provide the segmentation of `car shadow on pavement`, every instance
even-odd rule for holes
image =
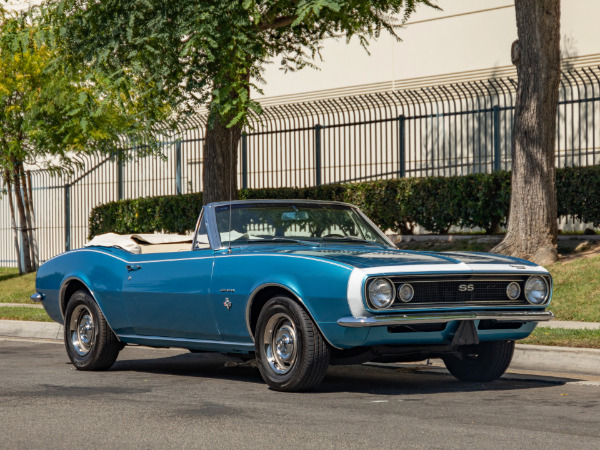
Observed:
[[[414,395],[455,392],[494,391],[509,391],[550,387],[578,380],[570,378],[508,374],[497,380],[488,383],[464,382],[459,381],[442,368],[423,365],[369,364],[345,366],[330,366],[323,381],[313,392],[318,393],[330,393],[343,392],[366,393],[377,395]],[[124,372],[128,371],[164,374],[189,377],[224,379],[243,383],[262,384],[263,381],[253,361],[247,362],[215,353],[183,353],[172,356],[138,359],[119,359],[110,371]]]
[[[256,383],[263,382],[257,369],[251,365],[237,358],[232,358],[216,353],[184,353],[176,355],[158,358],[128,359],[118,359],[109,371],[129,371],[176,375],[192,377],[214,378]]]
[[[508,391],[528,389],[536,389],[563,385],[567,382],[576,380],[554,377],[539,377],[519,376],[514,374],[506,375],[497,380],[490,382],[461,382],[448,373],[445,369],[414,365],[374,365],[364,364],[352,366],[336,366],[330,367],[325,378],[319,387],[317,392],[360,392],[378,395],[413,395],[456,392],[494,391]]]

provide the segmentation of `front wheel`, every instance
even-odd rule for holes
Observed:
[[[122,345],[108,325],[102,313],[94,300],[89,293],[83,290],[79,290],[74,293],[69,300],[65,313],[64,334],[65,346],[69,357],[73,365],[80,370],[106,370],[114,364]]]
[[[255,336],[256,357],[259,370],[265,382],[274,390],[291,392],[298,391],[306,391],[312,389],[322,381],[328,366],[330,358],[330,349],[314,323],[302,307],[289,298],[284,296],[271,299],[261,311],[258,319]]]
[[[463,351],[458,355],[445,356],[443,360],[449,372],[458,379],[462,381],[477,382],[485,382],[494,380],[503,375],[509,366],[513,357],[515,341],[494,341],[492,342],[484,342],[474,346],[470,346],[468,350]]]

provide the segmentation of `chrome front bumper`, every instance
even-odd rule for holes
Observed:
[[[442,323],[454,321],[493,320],[504,322],[532,322],[549,321],[554,317],[553,313],[548,311],[534,312],[525,311],[527,312],[457,312],[441,313],[419,314],[408,314],[362,317],[343,317],[336,322],[341,326],[354,328],[384,326],[423,324]]]

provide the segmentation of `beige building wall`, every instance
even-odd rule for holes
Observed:
[[[496,71],[512,70],[510,55],[511,44],[517,37],[514,2],[503,0],[437,0],[441,10],[421,7],[398,33],[403,42],[399,42],[385,33],[369,46],[370,55],[361,47],[356,39],[347,44],[344,38],[327,40],[322,51],[323,61],[317,63],[321,70],[305,69],[295,73],[282,73],[279,61],[274,61],[265,71],[264,96],[256,93],[255,97],[268,104],[314,98],[313,91],[326,91],[319,94],[329,96],[340,90],[346,95],[356,92],[374,92],[402,86],[410,79],[412,85],[417,85],[419,79],[444,75],[444,79],[460,82],[473,76],[470,72],[481,71],[479,79],[491,77]],[[588,0],[561,0],[561,53],[576,64],[578,60],[586,61],[581,65],[591,65],[587,61],[600,61],[600,42],[597,31],[597,23],[600,16],[600,2]]]
[[[500,0],[437,0],[440,11],[422,5],[398,33],[401,43],[385,33],[368,47],[369,54],[360,46],[356,38],[347,43],[345,38],[327,40],[323,46],[323,61],[317,61],[320,70],[307,68],[295,73],[279,71],[280,63],[276,58],[267,66],[264,75],[267,84],[261,85],[264,94],[254,93],[254,97],[268,104],[288,102],[290,98],[277,98],[293,95],[295,102],[314,97],[315,91],[325,91],[323,95],[335,97],[337,90],[350,95],[354,90],[363,92],[387,90],[406,85],[407,79],[413,85],[421,79],[444,75],[443,79],[459,81],[463,78],[473,78],[470,72],[479,71],[488,77],[499,71],[511,70],[510,47],[517,36],[514,1]],[[561,53],[575,64],[582,59],[582,65],[590,65],[587,61],[600,61],[600,41],[597,34],[597,23],[600,16],[600,0],[561,0]],[[8,0],[8,9],[20,10],[41,2],[41,0]]]

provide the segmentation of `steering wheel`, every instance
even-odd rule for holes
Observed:
[[[344,235],[339,233],[332,233],[322,236],[322,238],[333,237],[339,237],[343,238],[347,236]]]

